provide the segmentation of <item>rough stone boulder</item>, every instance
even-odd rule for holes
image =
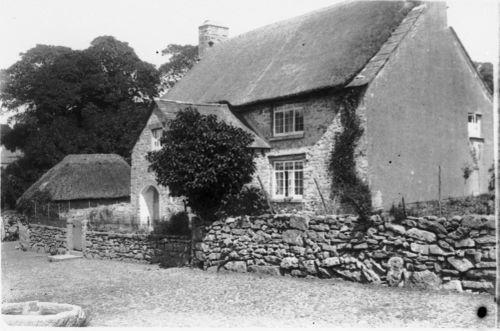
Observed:
[[[280,267],[284,269],[287,269],[298,268],[298,259],[295,257],[285,257],[281,262]]]
[[[406,233],[406,230],[404,226],[391,223],[387,222],[384,225],[387,230],[397,233],[402,235]]]
[[[441,279],[434,273],[428,270],[422,271],[416,271],[412,273],[406,283],[405,282],[405,287],[411,288],[424,289],[429,289],[436,290],[440,288],[441,283]]]
[[[401,281],[402,281],[404,265],[404,260],[400,257],[391,257],[388,261],[388,271],[386,277],[387,282],[389,286],[394,286],[392,287],[398,286]]]
[[[248,271],[251,272],[262,274],[270,275],[275,276],[279,276],[280,274],[280,268],[277,266],[264,266],[250,265],[252,266],[248,266]]]
[[[484,228],[491,229],[495,229],[495,221],[494,216],[482,215],[468,215],[462,218],[462,226],[467,227],[471,229],[479,229]]]
[[[424,230],[428,230],[435,233],[446,234],[447,234],[447,231],[445,227],[436,220],[428,219],[423,218],[425,219],[419,219],[418,223],[417,221],[417,226],[422,229]]]
[[[447,260],[454,268],[460,272],[465,272],[474,267],[472,263],[467,259],[465,258],[461,258],[449,257]]]
[[[448,282],[443,284],[442,287],[445,290],[461,292],[463,292],[462,286],[460,281],[458,280],[451,280]]]
[[[412,238],[423,241],[428,242],[435,242],[436,240],[436,236],[434,233],[423,230],[418,229],[416,228],[412,228],[406,232],[406,235]]]
[[[284,232],[283,231],[282,237],[284,242],[291,245],[303,246],[303,240],[302,236],[303,232],[298,230],[288,230]]]
[[[247,272],[247,266],[246,262],[242,261],[230,261],[225,264],[224,268],[230,271],[239,272]]]
[[[291,216],[290,219],[290,226],[291,228],[300,230],[304,231],[308,229],[309,219],[305,217],[299,216]]]

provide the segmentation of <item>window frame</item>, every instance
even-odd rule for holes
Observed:
[[[161,138],[163,134],[163,128],[154,128],[152,129],[151,130],[151,150],[153,151],[157,151],[161,149]],[[159,132],[160,133],[159,137],[155,137],[155,132]]]
[[[275,200],[283,200],[300,201],[303,199],[304,191],[304,173],[305,159],[278,159],[272,161],[272,198]],[[281,194],[278,194],[278,173],[282,174]],[[297,185],[297,174],[301,173],[300,184],[302,185]],[[297,194],[297,187],[301,188],[301,194]],[[286,167],[291,164],[291,169]],[[277,169],[279,164],[281,169]]]
[[[288,105],[284,106],[280,106],[274,107],[273,111],[272,120],[272,127],[273,137],[285,136],[303,133],[305,125],[304,122],[304,108],[299,106],[293,106]],[[287,126],[287,122],[286,113],[292,111],[292,131],[285,131]],[[277,132],[277,122],[278,124],[277,115],[282,113],[281,124],[282,132]],[[297,130],[298,125],[297,120],[297,113],[301,113],[302,122],[302,126],[301,130]]]
[[[467,126],[468,131],[468,137],[471,138],[482,138],[482,114],[478,113],[468,113],[468,123],[467,121],[468,127]],[[472,121],[469,120],[472,118]]]

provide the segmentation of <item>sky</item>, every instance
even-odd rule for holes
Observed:
[[[261,26],[292,17],[339,2],[339,0],[169,0],[0,0],[0,68],[7,68],[19,59],[19,54],[38,44],[60,45],[78,49],[85,49],[96,36],[111,35],[133,47],[140,58],[158,66],[167,60],[161,56],[161,50],[171,43],[196,45],[198,38],[198,27],[204,20],[209,19],[222,23],[229,27],[229,36],[234,36]],[[448,24],[453,26],[474,61],[493,61],[497,53],[497,25],[498,5],[495,0],[457,0],[448,2]]]

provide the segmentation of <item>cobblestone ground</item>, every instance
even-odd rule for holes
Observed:
[[[14,248],[16,243],[2,243],[2,302],[14,302],[32,300],[66,303],[80,305],[91,314],[90,326],[147,326],[178,327],[182,326],[243,327],[259,326],[308,327],[354,326],[359,327],[449,327],[486,328],[494,327],[494,304],[492,295],[482,294],[413,291],[352,283],[338,280],[300,279],[285,277],[270,277],[253,274],[212,273],[186,268],[161,269],[157,266],[113,261],[83,259],[54,263],[49,263],[46,255],[32,252],[22,252]],[[476,312],[479,306],[486,306],[489,314],[483,319],[478,318]]]

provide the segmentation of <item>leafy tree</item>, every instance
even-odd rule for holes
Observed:
[[[160,66],[159,70],[161,75],[161,87],[163,91],[167,91],[173,87],[177,81],[179,81],[192,67],[198,60],[198,46],[186,45],[169,44],[162,52],[162,56],[169,56],[169,61]]]
[[[176,118],[169,123],[169,128],[164,133],[161,139],[162,149],[148,154],[147,158],[156,174],[157,183],[169,187],[172,196],[180,197],[184,196],[192,210],[205,220],[211,221],[222,202],[229,195],[235,195],[240,192],[244,184],[249,183],[255,168],[252,152],[248,147],[252,140],[252,136],[243,130],[217,120],[215,115],[201,115],[195,108],[188,108],[177,113]]]
[[[493,91],[493,67],[492,63],[486,62],[483,63],[479,62],[474,62],[474,64],[482,79],[491,92]]]
[[[38,45],[23,54],[20,60],[2,72],[0,99],[5,110],[17,112],[13,117],[15,124],[12,131],[2,137],[2,143],[10,150],[20,149],[25,156],[5,170],[6,175],[2,179],[2,194],[11,194],[10,201],[14,200],[46,171],[53,166],[68,154],[87,153],[117,153],[129,161],[131,150],[153,107],[153,98],[158,95],[159,73],[152,64],[141,61],[129,45],[110,36],[102,36],[93,40],[89,48],[81,51],[57,46]]]

